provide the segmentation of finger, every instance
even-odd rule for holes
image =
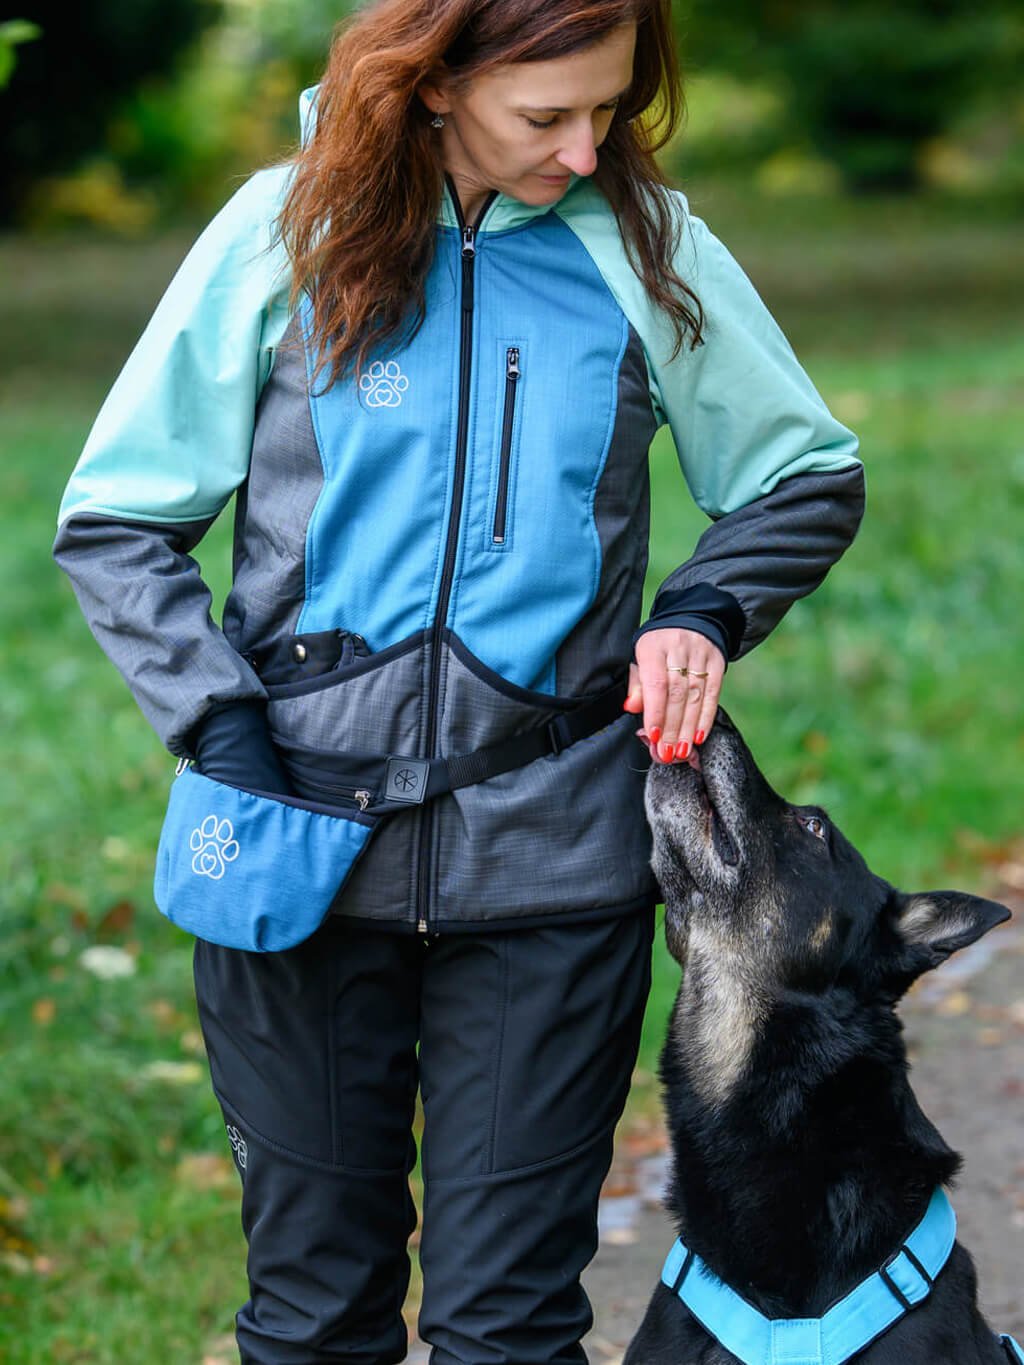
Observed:
[[[640,637],[636,646],[637,665],[641,683],[643,706],[643,725],[651,742],[656,745],[662,743],[668,692],[668,680],[665,667],[665,652],[664,641],[659,645],[657,638],[662,632],[652,631]]]
[[[643,695],[639,671],[635,663],[631,663],[629,669],[628,693],[623,705],[623,710],[635,714],[641,711],[643,707]]]
[[[668,757],[668,762],[677,753],[687,706],[690,685],[688,675],[688,663],[679,657],[680,651],[676,647],[666,660],[667,696],[664,730],[661,742],[663,746],[671,746],[672,752]]]
[[[705,688],[693,741],[697,745],[702,744],[713,727],[716,717],[725,670],[725,661],[720,651],[715,648],[708,666],[709,676],[705,681]]]

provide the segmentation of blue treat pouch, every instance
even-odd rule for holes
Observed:
[[[188,767],[173,782],[157,853],[154,890],[157,907],[167,918],[190,933],[218,945],[268,953],[293,947],[316,932],[381,820],[356,808],[327,810],[301,800],[245,791],[209,778]]]

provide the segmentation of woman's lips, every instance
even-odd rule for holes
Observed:
[[[569,174],[559,176],[547,175],[538,173],[541,179],[550,184],[567,184],[569,179]]]

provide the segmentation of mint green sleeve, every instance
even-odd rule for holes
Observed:
[[[287,322],[288,273],[283,248],[271,246],[273,221],[281,205],[288,167],[257,172],[233,196],[198,238],[174,277],[99,412],[65,491],[58,521],[80,514],[169,523],[204,521],[217,515],[247,474],[258,395],[272,364],[273,352]]]
[[[669,359],[663,331],[650,355],[654,403],[672,431],[682,470],[696,502],[710,516],[717,519],[771,492],[780,481],[802,474],[825,474],[859,465],[857,437],[831,414],[783,334],[739,264],[700,218],[686,213],[676,269],[700,300],[705,312],[704,344],[691,351],[687,342],[674,359]]]

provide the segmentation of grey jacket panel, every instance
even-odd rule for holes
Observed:
[[[600,691],[626,674],[631,654],[632,631],[640,618],[649,539],[649,448],[657,427],[650,396],[647,365],[642,343],[632,326],[619,371],[615,424],[604,468],[595,494],[594,515],[601,546],[601,576],[594,602],[557,652],[557,693],[570,696]]]
[[[224,633],[242,654],[260,654],[283,636],[293,634],[305,598],[306,540],[309,520],[323,485],[323,470],[312,425],[307,384],[306,361],[302,344],[297,316],[290,323],[277,350],[274,365],[257,407],[249,474],[236,499],[234,581],[224,609]]]
[[[733,595],[742,609],[746,622],[741,641],[732,658],[742,657],[767,636],[795,601],[813,591],[852,542],[863,516],[865,495],[863,467],[858,465],[829,473],[800,475],[781,481],[771,492],[712,524],[701,537],[691,558],[663,582],[653,603],[652,618],[657,617],[668,595],[704,583]]]
[[[211,595],[190,552],[212,524],[211,520],[163,525],[110,519],[93,514],[76,514],[62,524],[54,544],[54,558],[70,578],[81,608],[97,641],[125,678],[145,715],[167,747],[175,754],[186,754],[190,733],[210,707],[223,702],[266,698],[265,689],[250,665],[237,653],[210,616]]]
[[[636,717],[627,715],[562,752],[437,799],[433,834],[431,903],[437,919],[495,921],[532,914],[584,913],[655,898],[657,891],[650,865],[651,838],[643,806],[643,786],[649,757],[635,737]],[[538,701],[533,705],[490,683],[479,666],[471,667],[458,642],[451,642],[445,660],[446,711],[462,719],[456,746],[446,741],[445,754],[470,749],[544,724],[559,708]]]
[[[562,752],[434,800],[431,804],[432,842],[429,912],[431,921],[498,922],[536,915],[586,914],[653,900],[657,890],[650,867],[650,835],[643,808],[643,781],[649,757],[634,737],[635,717],[627,716]],[[298,747],[340,755],[424,754],[426,674],[430,663],[430,636],[425,633],[353,666],[335,670],[314,681],[270,686],[269,719],[286,764]],[[440,719],[440,752],[450,758],[537,728],[566,706],[545,694],[524,692],[489,672],[452,636],[443,647],[444,704]],[[332,906],[333,913],[380,921],[416,922],[422,811],[415,806],[386,820]]]

